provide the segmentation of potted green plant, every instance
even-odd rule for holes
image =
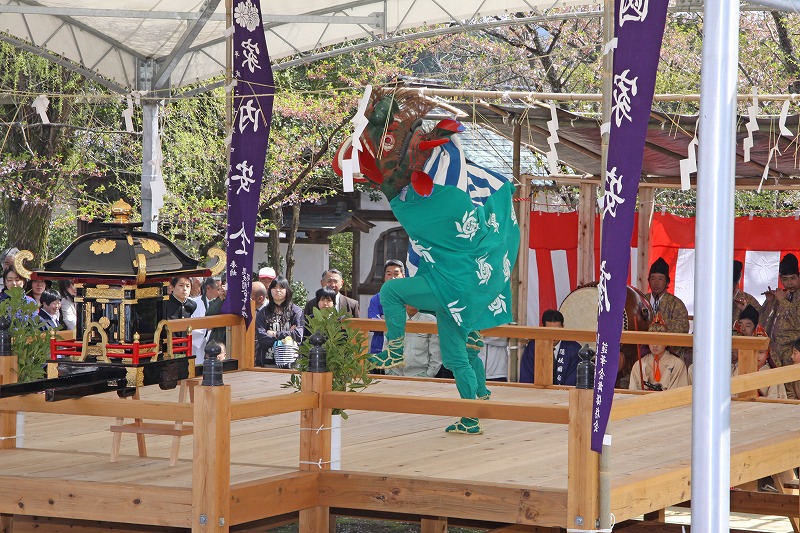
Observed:
[[[0,302],[0,316],[10,318],[10,326],[8,330],[11,340],[12,354],[17,356],[18,360],[17,382],[26,382],[44,378],[46,374],[44,368],[49,352],[49,337],[41,328],[41,322],[37,316],[39,306],[25,297],[23,289],[19,287],[10,287],[5,290],[9,297]]]
[[[337,311],[333,308],[323,309],[315,309],[307,322],[305,338],[299,349],[299,355],[295,365],[301,373],[307,371],[309,366],[308,356],[311,349],[310,337],[316,332],[320,332],[325,340],[323,344],[326,354],[327,368],[332,374],[332,391],[356,392],[370,385],[376,379],[368,372],[371,367],[368,361],[370,355],[367,349],[367,337],[364,332],[350,325],[346,319],[350,316],[345,310]],[[342,409],[333,409],[331,426],[331,469],[336,470],[340,469],[341,455],[341,419],[347,419],[347,415]],[[299,374],[292,374],[289,381],[282,386],[301,390],[302,376]]]
[[[0,301],[0,316],[10,323],[8,331],[11,341],[11,353],[17,356],[17,382],[26,382],[44,378],[46,374],[44,368],[49,352],[49,337],[40,329],[41,323],[37,316],[39,306],[25,297],[22,287],[10,287],[5,289],[9,297]],[[23,442],[25,413],[18,410],[17,415],[16,445],[21,448],[25,446]]]
[[[297,368],[301,373],[308,370],[308,355],[312,346],[309,339],[314,332],[321,332],[325,340],[323,347],[326,352],[327,368],[332,374],[332,390],[353,392],[364,389],[374,381],[374,377],[368,372],[371,366],[368,362],[367,337],[364,332],[350,325],[346,319],[350,316],[345,310],[337,311],[333,308],[319,309],[314,308],[312,316],[308,318],[304,339],[299,348],[296,363]],[[292,374],[289,381],[282,386],[300,390],[302,382],[301,374]],[[334,409],[332,414],[338,414],[347,420],[347,415],[342,410]]]

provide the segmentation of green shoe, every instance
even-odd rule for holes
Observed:
[[[483,430],[477,418],[472,418],[462,417],[460,420],[449,426],[445,430],[447,433],[456,434],[478,435],[483,433]]]
[[[404,338],[388,340],[387,345],[387,349],[380,352],[369,357],[368,362],[375,368],[386,369],[405,366],[405,362],[403,350],[404,348]]]
[[[490,400],[491,396],[491,391],[487,390],[485,395],[480,395],[476,397],[476,399],[481,400],[486,400],[486,401]]]
[[[471,356],[477,356],[485,344],[480,333],[477,331],[471,331],[467,337],[466,344],[467,354]]]

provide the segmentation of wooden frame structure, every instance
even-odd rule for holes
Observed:
[[[57,531],[68,523],[92,532],[89,526],[100,521],[119,531],[253,531],[255,524],[297,515],[303,532],[328,532],[331,509],[343,514],[365,512],[380,516],[408,516],[422,520],[424,532],[441,531],[450,516],[490,525],[497,531],[593,530],[600,513],[598,495],[600,484],[599,455],[590,451],[592,391],[552,386],[552,346],[557,339],[594,340],[593,331],[507,326],[485,331],[488,335],[537,340],[535,384],[498,386],[508,399],[488,402],[421,396],[414,393],[394,394],[392,388],[409,381],[386,379],[361,394],[331,392],[331,374],[305,374],[301,393],[260,390],[271,376],[285,380],[287,371],[250,370],[227,375],[235,383],[255,375],[259,384],[252,396],[242,398],[236,385],[194,387],[194,404],[148,399],[132,402],[102,396],[48,404],[39,394],[0,399],[0,462],[6,466],[0,474],[0,525],[27,532],[35,516],[38,532]],[[402,475],[367,461],[349,471],[330,471],[330,415],[333,407],[349,410],[431,416],[477,416],[501,425],[522,423],[544,433],[544,438],[567,466],[554,469],[567,475],[537,486],[536,474],[526,483],[460,476],[456,471],[445,476]],[[106,454],[83,455],[57,449],[15,449],[13,417],[17,411],[108,417],[144,418],[155,421],[192,423],[192,457],[180,459],[175,467],[167,467],[167,460],[126,456],[112,464]],[[657,466],[631,469],[618,460],[611,468],[610,511],[621,521],[689,500],[690,467],[684,450],[676,452],[684,459]],[[232,455],[231,423],[300,412],[294,435],[299,441],[299,456],[293,468],[259,467]],[[737,485],[800,466],[800,432],[789,429],[779,434],[736,444],[730,470]],[[800,366],[755,373],[755,351],[767,343],[765,338],[735,337],[732,344],[740,350],[740,375],[731,380],[737,407],[779,411],[795,416],[798,402],[768,402],[752,399],[755,389],[769,384],[800,379]],[[612,424],[618,435],[637,431],[637,420],[665,412],[683,418],[691,401],[691,387],[658,393],[618,394],[612,413]],[[241,319],[230,315],[175,321],[175,328],[231,325],[237,347],[250,346]],[[491,459],[492,452],[474,448],[484,437],[455,436],[444,436],[460,464]],[[623,331],[624,343],[692,344],[691,335]],[[797,517],[800,504],[796,495],[782,497],[779,512]],[[0,358],[0,379],[6,383],[13,380],[14,356]],[[55,476],[38,473],[44,456],[59,464]],[[452,384],[438,380],[419,380],[417,384],[453,391]],[[354,320],[361,329],[381,330],[383,321]],[[430,331],[434,324],[413,323],[408,330]],[[386,438],[397,437],[390,423]]]

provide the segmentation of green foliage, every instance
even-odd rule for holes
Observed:
[[[10,287],[5,290],[10,297],[0,301],[0,317],[5,317],[11,321],[9,332],[12,343],[12,353],[18,357],[18,382],[25,382],[43,378],[45,374],[43,366],[47,360],[49,352],[49,339],[46,332],[40,330],[41,323],[37,315],[39,307],[36,303],[26,300],[23,289],[19,287]]]
[[[34,54],[20,50],[8,44],[0,43],[0,90],[4,95],[4,105],[0,105],[0,202],[5,215],[5,229],[8,243],[33,251],[37,263],[46,254],[51,215],[59,207],[74,202],[79,186],[86,181],[101,176],[106,165],[92,158],[105,135],[103,131],[118,105],[117,99],[100,97],[100,105],[87,102],[88,95],[97,96],[104,90],[74,72]],[[49,99],[48,116],[52,124],[44,125],[31,103],[40,93]]]
[[[353,238],[353,234],[349,232],[343,232],[330,236],[330,253],[329,268],[335,268],[342,272],[344,287],[348,288],[352,287]]]
[[[292,303],[296,304],[302,309],[304,308],[308,299],[308,294],[309,292],[304,283],[300,281],[295,281],[290,281],[290,285],[292,292]]]
[[[310,338],[313,333],[320,332],[325,339],[323,346],[326,352],[327,366],[333,377],[332,390],[355,392],[362,390],[375,380],[369,372],[371,366],[368,361],[370,355],[367,349],[367,337],[364,332],[351,326],[346,319],[350,316],[345,310],[337,311],[333,308],[321,309],[314,308],[312,316],[308,320],[305,338],[299,349],[299,355],[296,363],[300,373],[308,370],[308,359],[311,348]],[[300,390],[302,383],[300,374],[292,374],[289,381],[281,386]],[[334,414],[341,414],[343,419],[347,419],[346,413],[339,409],[334,409]]]
[[[46,258],[50,259],[54,258],[66,249],[77,237],[77,226],[74,212],[65,212],[53,217],[50,227],[50,231],[48,236]]]

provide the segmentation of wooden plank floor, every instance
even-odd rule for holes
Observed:
[[[343,423],[342,469],[351,471],[450,480],[478,481],[566,491],[567,485],[567,427],[563,425],[483,420],[484,436],[447,435],[443,430],[455,417],[352,411]],[[191,485],[192,436],[182,438],[178,466],[167,466],[172,437],[147,436],[148,459],[138,458],[134,435],[123,435],[119,463],[108,462],[112,438],[108,428],[115,421],[105,418],[27,413],[24,449],[1,451],[2,475],[115,482],[187,488]],[[614,422],[610,429],[613,436],[611,470],[615,486],[690,465],[691,406]],[[297,470],[299,445],[298,413],[265,418],[233,422],[231,429],[231,480],[234,484]],[[732,402],[732,448],[766,446],[775,439],[794,434],[800,405]],[[255,371],[225,374],[225,383],[231,385],[233,400],[287,393],[281,386],[287,379],[287,373]],[[383,379],[366,390],[372,394],[394,394],[446,398],[458,398],[453,382]],[[493,400],[567,406],[568,391],[515,385],[490,385]],[[143,399],[176,401],[178,391],[162,391],[152,386],[142,391]],[[624,402],[627,395],[618,395],[615,401]]]

